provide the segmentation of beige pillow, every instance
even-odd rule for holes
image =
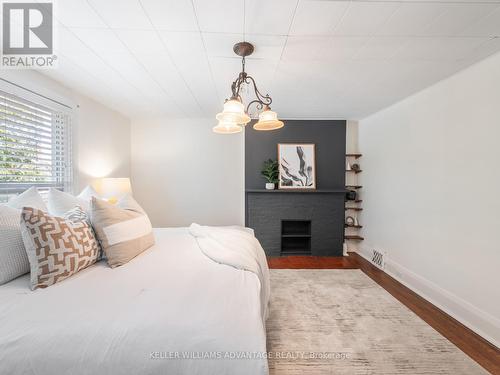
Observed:
[[[28,207],[24,207],[21,213],[21,230],[24,244],[30,265],[31,275],[31,289],[45,288],[67,278],[97,261],[100,249],[90,224],[84,211],[79,207],[67,214],[68,219],[52,216],[40,210]]]
[[[150,220],[140,206],[130,196],[126,196],[121,201],[114,205],[102,200],[93,197],[91,203],[91,221],[108,263],[112,268],[123,265],[153,245],[155,241]]]

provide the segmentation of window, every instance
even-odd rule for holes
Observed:
[[[17,194],[32,186],[37,186],[42,193],[52,187],[62,190],[71,190],[72,186],[71,116],[69,112],[65,112],[51,108],[0,90],[0,201],[6,201],[9,196]]]

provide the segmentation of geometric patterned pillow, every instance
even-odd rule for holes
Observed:
[[[90,218],[85,209],[82,206],[78,205],[65,213],[62,217],[67,221],[76,222],[83,221],[87,222],[91,228],[93,234],[97,241],[99,248],[99,252],[98,261],[103,259],[104,255],[103,251],[100,245],[94,230],[92,226]]]
[[[90,220],[87,214],[84,210],[82,206],[78,205],[72,209],[64,213],[63,218],[68,221],[70,221],[74,223],[77,223],[81,221],[85,221],[89,223],[90,225]]]
[[[24,207],[21,213],[21,230],[31,269],[31,289],[45,288],[67,278],[81,270],[95,263],[98,259],[100,248],[94,234],[91,226],[86,219],[74,221],[52,216],[40,210],[28,207]]]

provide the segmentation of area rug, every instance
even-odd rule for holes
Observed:
[[[270,316],[267,322],[268,342],[268,357],[271,375],[309,374],[314,375],[409,374],[413,375],[446,374],[460,375],[487,374],[489,373],[359,270],[281,270],[271,270],[272,294]]]

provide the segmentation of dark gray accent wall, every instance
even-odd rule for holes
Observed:
[[[303,245],[305,240],[303,235],[297,241],[301,242],[296,251],[316,255],[341,256],[344,230],[345,163],[346,143],[346,121],[336,120],[287,120],[283,129],[268,132],[256,131],[249,124],[245,131],[245,176],[246,198],[246,225],[253,228],[267,255],[276,256],[284,254],[284,247],[294,240],[282,236],[283,221],[310,221],[310,247]],[[316,179],[316,190],[299,191],[264,191],[266,181],[260,175],[263,162],[268,159],[277,159],[277,143],[315,143]]]
[[[313,193],[308,192],[296,193],[284,192],[266,193],[246,192],[247,226],[253,229],[263,248],[268,256],[281,256],[282,226],[282,220],[307,220],[311,222],[311,255],[318,256],[342,256],[343,251],[342,247],[344,226],[344,193],[321,192]]]
[[[269,158],[277,159],[277,143],[314,143],[316,151],[316,183],[317,189],[345,189],[346,122],[344,120],[285,120],[285,127],[272,131],[256,131],[249,124],[245,130],[245,189],[264,189],[265,181],[260,175],[263,162]]]

